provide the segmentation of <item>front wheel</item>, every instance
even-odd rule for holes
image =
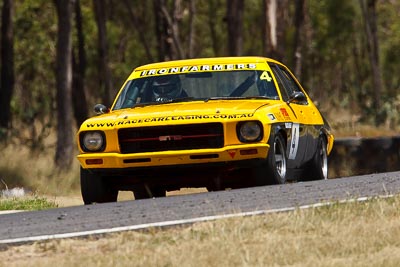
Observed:
[[[114,189],[108,185],[107,181],[106,181],[105,177],[96,174],[86,169],[81,168],[80,173],[81,190],[83,201],[85,205],[95,203],[116,202],[118,195],[118,190]]]
[[[284,140],[281,135],[278,134],[271,138],[269,144],[270,146],[267,157],[264,164],[257,171],[257,185],[276,184],[282,184],[286,183],[287,166],[286,147]]]

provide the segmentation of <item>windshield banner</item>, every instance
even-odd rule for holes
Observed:
[[[157,75],[175,74],[188,73],[202,72],[217,71],[221,71],[244,70],[257,70],[259,64],[255,63],[249,63],[247,64],[225,64],[205,65],[185,66],[165,68],[136,71],[135,74],[136,77],[145,77]],[[265,68],[265,64],[263,67]]]

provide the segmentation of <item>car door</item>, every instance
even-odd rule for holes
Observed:
[[[270,64],[271,69],[275,76],[283,99],[287,104],[288,109],[292,111],[295,117],[290,128],[287,132],[288,139],[287,142],[287,146],[288,168],[300,168],[303,163],[308,160],[307,152],[309,139],[309,116],[310,108],[307,100],[301,101],[291,101],[292,96],[297,92],[302,92],[300,87],[287,69],[281,65],[275,64]]]

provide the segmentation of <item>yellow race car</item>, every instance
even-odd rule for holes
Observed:
[[[205,187],[210,190],[272,184],[282,184],[290,180],[312,180],[328,178],[328,156],[333,147],[334,138],[328,124],[289,69],[281,63],[265,57],[221,57],[172,61],[145,65],[134,69],[120,90],[111,108],[99,104],[95,106],[96,116],[85,121],[77,134],[77,141],[80,152],[78,156],[81,166],[81,192],[85,204],[116,201],[119,189],[133,191],[136,199],[165,196],[166,191],[187,187]]]

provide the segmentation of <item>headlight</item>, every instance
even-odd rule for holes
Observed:
[[[87,132],[82,132],[80,135],[80,140],[82,149],[86,152],[95,152],[104,150],[105,146],[105,140],[104,133],[99,131],[91,131]]]
[[[246,122],[243,122],[238,124],[237,128],[237,132],[239,140],[242,142],[255,142],[261,140],[263,132],[261,123],[257,121],[250,121]]]

